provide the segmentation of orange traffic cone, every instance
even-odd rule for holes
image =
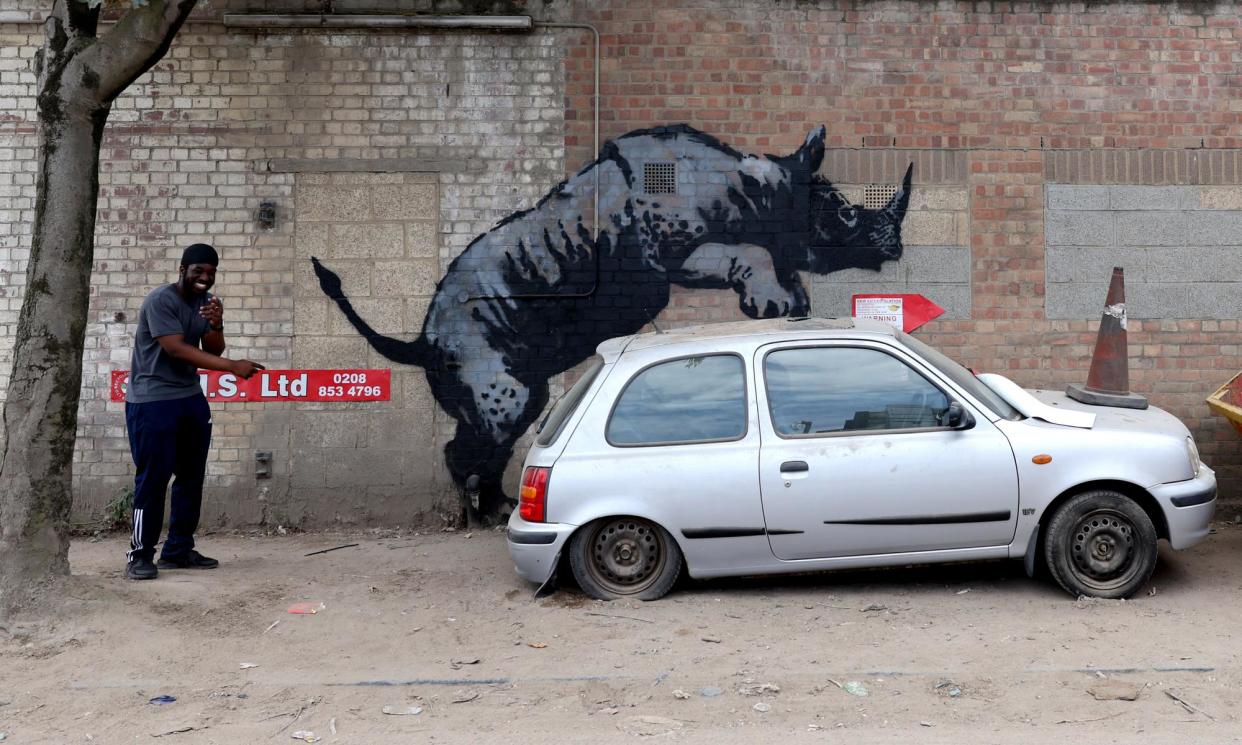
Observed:
[[[1123,268],[1114,266],[1086,386],[1070,383],[1065,394],[1073,399],[1087,404],[1139,409],[1148,408],[1146,397],[1131,393],[1128,386],[1128,347]]]

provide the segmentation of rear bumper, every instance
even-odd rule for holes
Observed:
[[[542,585],[550,577],[556,566],[557,559],[567,540],[577,526],[553,523],[531,523],[521,519],[517,512],[510,516],[507,531],[507,545],[517,573],[524,580]]]
[[[1148,489],[1161,505],[1169,528],[1169,543],[1175,549],[1184,549],[1193,546],[1208,535],[1216,504],[1216,481],[1214,471],[1206,466],[1202,466],[1198,477],[1190,480],[1158,485]]]

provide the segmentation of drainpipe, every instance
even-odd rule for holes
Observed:
[[[587,291],[580,293],[538,293],[499,295],[469,295],[461,299],[462,303],[485,299],[581,299],[593,296],[599,287],[600,277],[600,257],[598,253],[600,183],[600,170],[596,167],[594,175],[594,188],[592,210],[592,228],[595,240],[594,268],[595,274],[592,285]],[[598,29],[591,24],[574,23],[536,22],[535,26],[543,28],[584,29],[592,32],[594,44],[593,121],[593,135],[594,153],[600,153],[600,108],[599,104],[600,90],[600,35]]]
[[[529,16],[446,16],[424,15],[308,14],[226,14],[222,17],[225,27],[248,29],[417,29],[529,31],[535,28],[589,30],[594,37],[593,129],[594,153],[600,152],[600,33],[592,24],[580,23],[536,22]],[[599,286],[600,272],[600,257],[595,253],[595,276],[592,287],[584,293],[546,293],[497,296],[493,295],[466,296],[462,302],[479,299],[534,299],[538,298],[577,299],[593,296]],[[592,212],[592,227],[597,242],[599,234],[599,212],[600,174],[596,168]]]
[[[594,52],[593,66],[594,72],[592,105],[593,111],[593,151],[597,156],[600,151],[600,63],[601,59],[600,44],[600,35],[598,29],[591,24],[581,23],[554,23],[536,22],[536,27],[549,28],[580,29],[588,30],[593,34]],[[595,189],[593,202],[592,227],[598,238],[599,170],[595,171]],[[597,258],[597,281],[598,279],[598,255]]]

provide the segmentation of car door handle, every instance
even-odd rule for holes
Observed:
[[[805,472],[809,471],[809,465],[804,461],[787,461],[781,464],[780,470],[782,473],[791,472]]]

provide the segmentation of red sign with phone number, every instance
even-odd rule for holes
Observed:
[[[247,381],[230,373],[200,370],[200,383],[208,400],[223,402],[263,402],[286,401],[326,402],[339,401],[388,401],[391,396],[391,371],[387,369],[343,369],[339,370],[266,370],[258,372]],[[129,370],[112,371],[111,384],[111,401],[123,403],[129,376]]]

